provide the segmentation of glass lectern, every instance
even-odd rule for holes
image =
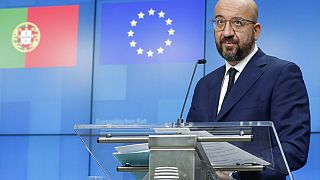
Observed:
[[[84,145],[103,173],[106,179],[112,179],[110,172],[116,171],[117,173],[130,172],[138,179],[172,179],[195,180],[220,179],[221,173],[226,174],[230,174],[231,178],[238,173],[252,172],[254,171],[262,173],[268,170],[276,170],[289,175],[290,179],[293,179],[275,129],[273,123],[269,121],[254,121],[250,122],[187,123],[179,124],[145,125],[119,125],[109,124],[103,125],[83,124],[75,125],[74,128]]]

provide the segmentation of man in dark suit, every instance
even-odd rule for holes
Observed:
[[[214,12],[214,19],[213,21],[216,45],[219,53],[225,59],[226,64],[207,75],[200,80],[196,86],[190,110],[187,119],[188,122],[217,122],[240,121],[272,121],[274,124],[287,160],[291,170],[296,170],[304,166],[307,160],[310,136],[310,117],[308,97],[302,74],[298,66],[291,62],[278,59],[278,58],[266,55],[255,43],[260,34],[261,27],[258,21],[258,10],[254,0],[220,0],[216,5]],[[261,173],[238,173],[237,179],[285,179],[286,174],[273,170],[267,170]]]

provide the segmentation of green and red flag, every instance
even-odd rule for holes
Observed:
[[[20,8],[0,9],[0,68],[23,68],[46,67],[66,67],[75,66],[77,62],[78,27],[79,5],[72,5],[70,6],[56,6],[42,7]]]

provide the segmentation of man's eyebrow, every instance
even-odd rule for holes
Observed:
[[[218,15],[216,16],[215,17],[215,18],[220,17],[224,18],[223,17],[222,15]]]

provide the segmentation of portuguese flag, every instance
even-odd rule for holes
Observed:
[[[78,26],[79,5],[72,5],[70,6],[61,6],[39,7],[24,8],[4,9],[0,9],[0,68],[18,68],[51,67],[66,67],[75,66],[77,61]]]

